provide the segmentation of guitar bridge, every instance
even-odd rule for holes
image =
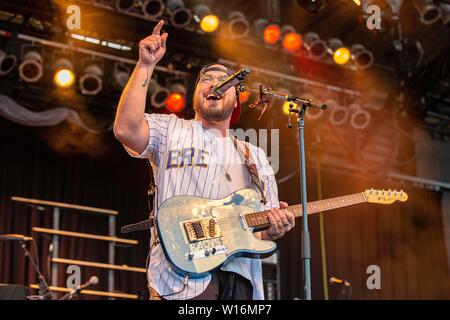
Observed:
[[[190,243],[193,242],[215,238],[222,236],[217,220],[213,218],[207,218],[209,219],[194,220],[182,222],[185,233],[187,238]]]

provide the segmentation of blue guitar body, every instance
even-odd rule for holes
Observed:
[[[260,211],[261,204],[259,194],[251,189],[241,189],[223,199],[213,200],[191,196],[178,196],[168,199],[161,204],[156,219],[156,225],[163,250],[167,259],[177,273],[183,276],[188,274],[190,278],[202,277],[219,268],[229,259],[236,256],[259,257],[270,255],[276,250],[275,242],[261,240],[255,236],[255,228],[249,227],[244,215]]]

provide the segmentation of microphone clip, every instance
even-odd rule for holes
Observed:
[[[259,90],[259,99],[255,104],[251,104],[250,103],[249,108],[255,108],[260,107],[262,108],[261,113],[258,119],[259,120],[261,119],[263,115],[270,107],[271,102],[271,98],[267,95],[264,92],[263,86],[260,83]]]

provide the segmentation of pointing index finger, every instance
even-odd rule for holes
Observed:
[[[152,35],[160,35],[160,32],[164,23],[164,20],[160,20],[153,30]]]

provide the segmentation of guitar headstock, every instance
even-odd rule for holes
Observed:
[[[404,202],[408,200],[408,195],[402,190],[398,191],[389,189],[390,190],[369,189],[364,192],[366,198],[369,203],[386,204],[391,204],[395,202],[396,201],[400,201]]]

